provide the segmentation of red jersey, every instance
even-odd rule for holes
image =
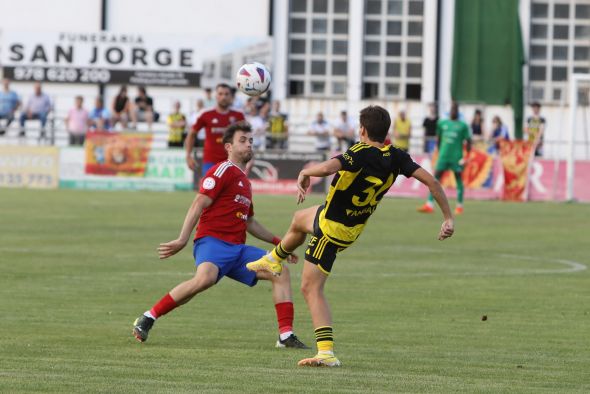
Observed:
[[[219,113],[215,107],[202,113],[192,127],[193,132],[197,132],[204,127],[206,135],[203,154],[203,162],[208,163],[218,163],[227,159],[227,154],[222,141],[224,132],[229,125],[244,120],[245,118],[242,112],[231,110],[225,113]]]
[[[234,244],[244,244],[246,240],[247,219],[254,215],[252,200],[252,191],[250,182],[244,172],[230,161],[226,160],[210,168],[201,182],[199,192],[213,199],[212,205],[205,209],[201,215],[197,228],[195,239],[210,236]]]

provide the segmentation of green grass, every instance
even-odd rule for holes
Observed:
[[[442,243],[436,240],[441,217],[416,214],[417,200],[385,199],[357,243],[339,256],[326,289],[333,311],[337,353],[344,366],[338,370],[296,368],[296,361],[313,353],[275,349],[276,324],[268,282],[251,289],[227,279],[158,322],[147,343],[139,345],[131,335],[131,322],[178,282],[191,276],[193,266],[189,249],[165,262],[156,258],[157,243],[175,238],[193,196],[189,193],[34,191],[1,189],[0,198],[0,392],[229,392],[272,393],[463,392],[467,393],[526,392],[531,393],[590,392],[590,272],[570,262],[590,265],[590,206],[529,203],[467,202],[465,215],[457,219],[455,237]],[[278,233],[283,233],[295,208],[294,197],[255,197],[257,218]],[[306,343],[313,344],[313,326],[298,289],[301,265],[292,267],[297,332]]]

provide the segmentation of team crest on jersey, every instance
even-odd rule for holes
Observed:
[[[215,179],[211,178],[213,177],[208,177],[203,180],[203,188],[206,190],[210,190],[214,188],[216,184]]]
[[[212,121],[213,125],[214,124],[220,123],[219,122],[217,118],[213,118]]]
[[[243,183],[241,182],[243,181],[239,181],[238,184],[240,187],[244,187]]]

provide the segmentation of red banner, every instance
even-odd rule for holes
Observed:
[[[149,152],[151,148],[152,134],[140,133],[90,132],[86,135],[85,149],[86,157],[85,174],[104,175],[131,176],[143,176],[147,165]]]
[[[500,157],[504,171],[504,190],[502,199],[509,201],[525,201],[529,167],[533,146],[530,142],[518,140],[516,141],[500,141]]]

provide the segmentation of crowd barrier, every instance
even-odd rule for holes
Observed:
[[[0,145],[0,187],[33,188],[56,188],[110,190],[147,190],[160,191],[193,190],[199,179],[186,165],[184,149],[153,149],[152,144],[152,135],[148,133],[95,133],[88,133],[85,147],[17,146]],[[512,142],[506,146],[505,152],[498,155],[477,148],[472,151],[471,157],[463,173],[463,180],[466,187],[465,195],[467,199],[498,199],[522,201],[564,201],[566,186],[566,161],[535,159],[530,161],[530,151]],[[325,160],[329,156],[323,153],[307,153],[267,151],[256,153],[254,162],[249,174],[254,193],[269,194],[296,194],[296,181],[299,171],[306,166]],[[590,203],[590,161],[576,161],[575,166],[574,199]],[[399,176],[386,196],[426,198],[428,190],[415,179]],[[435,158],[428,155],[413,155],[414,159],[425,169],[433,173]],[[446,174],[441,181],[449,196],[455,197],[455,181],[452,174]],[[322,193],[327,190],[329,179],[312,179],[312,191]],[[202,152],[197,150],[197,158],[201,157]]]

